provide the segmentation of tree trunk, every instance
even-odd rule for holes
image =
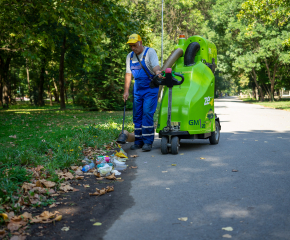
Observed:
[[[0,76],[0,102],[3,107],[3,97],[2,99],[3,95],[2,82],[1,73]]]
[[[60,96],[60,109],[63,110],[66,108],[65,101],[65,94],[64,77],[64,63],[65,51],[66,51],[65,47],[66,41],[66,35],[64,32],[63,43],[61,49],[61,53],[59,69],[59,78]]]
[[[59,93],[57,85],[55,80],[53,77],[53,81],[55,89],[53,92],[55,100],[55,102],[59,103],[59,94],[57,93]]]
[[[38,89],[39,93],[38,98],[38,104],[39,106],[43,106],[45,105],[44,102],[43,95],[44,87],[43,89],[44,84],[45,70],[45,58],[43,61],[43,65],[41,69],[40,78]]]
[[[75,103],[74,98],[74,88],[73,79],[70,85],[71,93],[71,94],[73,101],[73,105]]]
[[[7,57],[5,64],[1,56],[0,57],[0,73],[2,81],[2,83],[3,107],[4,108],[8,109],[9,107],[9,82],[8,75],[9,67],[11,60],[12,59],[10,57]]]
[[[252,90],[253,98],[256,99],[256,89],[255,85],[251,84],[252,88]]]
[[[260,85],[258,84],[257,80],[257,76],[255,71],[253,67],[252,70],[251,74],[258,90],[259,92],[260,97],[261,97],[260,101],[264,101],[264,97],[262,89]]]
[[[274,68],[272,77],[271,78],[271,74],[267,59],[265,59],[266,68],[267,68],[268,77],[271,83],[271,101],[274,101],[274,88],[275,82],[276,72],[279,64],[277,63],[274,64]]]
[[[30,79],[29,70],[28,59],[26,59],[26,70],[27,76],[28,90],[29,97],[31,105],[32,105],[32,96],[31,98],[32,94],[30,84]]]
[[[50,106],[53,106],[52,97],[51,89],[50,88],[50,84],[48,84],[47,87],[48,87],[48,91],[50,102]]]
[[[65,90],[65,94],[66,104],[68,104],[67,92],[66,87],[66,82],[65,84],[65,88],[64,88]]]

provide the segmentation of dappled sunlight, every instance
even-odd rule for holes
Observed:
[[[246,209],[248,208],[244,208],[232,203],[228,202],[227,203],[223,203],[210,205],[205,206],[203,209],[206,213],[214,215],[219,215],[216,217],[230,218],[234,218],[232,217],[239,218],[244,218],[248,217],[253,218],[252,214],[249,212],[251,211]]]

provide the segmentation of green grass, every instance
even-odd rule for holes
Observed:
[[[20,193],[20,187],[23,182],[31,180],[32,175],[25,169],[40,165],[44,166],[48,180],[57,181],[59,177],[53,172],[57,169],[61,169],[68,168],[72,165],[78,163],[83,157],[82,151],[84,147],[92,147],[100,149],[106,149],[105,145],[109,144],[114,140],[116,140],[122,127],[123,112],[119,111],[98,112],[92,111],[76,110],[74,106],[68,106],[69,110],[64,111],[60,111],[58,105],[38,108],[27,104],[12,105],[9,110],[0,110],[0,205],[13,202],[13,196]],[[125,128],[131,133],[134,129],[132,121],[132,112],[126,112]]]
[[[243,101],[259,105],[266,107],[277,109],[286,110],[286,111],[290,111],[290,99],[282,99],[279,101],[272,102],[266,101],[262,102],[248,98],[241,98]]]

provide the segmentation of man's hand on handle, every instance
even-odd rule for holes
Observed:
[[[124,102],[128,100],[129,94],[129,92],[124,92],[123,96]]]

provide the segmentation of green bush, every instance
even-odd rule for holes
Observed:
[[[81,106],[85,108],[89,108],[96,107],[96,103],[94,99],[92,98],[94,97],[84,95],[82,94],[78,94],[75,99],[75,104],[79,106]]]

